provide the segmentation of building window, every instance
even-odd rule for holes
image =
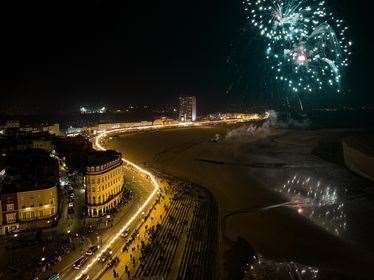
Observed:
[[[12,203],[10,204],[6,204],[6,207],[7,211],[14,211],[14,204]]]
[[[16,221],[16,213],[8,213],[10,214],[6,214],[6,219],[7,223],[15,223]]]

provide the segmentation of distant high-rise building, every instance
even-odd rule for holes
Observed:
[[[188,122],[197,120],[196,119],[196,97],[194,96],[180,96],[179,99],[179,120],[183,122]]]

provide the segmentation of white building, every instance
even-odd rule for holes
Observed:
[[[123,163],[121,158],[121,154],[114,151],[107,150],[109,151],[92,151],[88,157],[88,161],[84,178],[84,183],[86,187],[86,201],[88,216],[93,217],[100,217],[108,213],[119,204],[122,198],[124,179]]]
[[[180,96],[179,99],[179,120],[183,122],[188,122],[195,121],[196,119],[197,114],[196,109],[196,97],[194,96]]]

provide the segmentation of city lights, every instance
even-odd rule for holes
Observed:
[[[139,207],[134,215],[130,217],[126,223],[109,241],[102,245],[101,250],[93,258],[90,262],[89,261],[76,278],[78,279],[90,270],[90,269],[100,258],[120,237],[122,232],[126,230],[136,219],[142,215],[147,207],[151,204],[152,200],[156,197],[159,192],[160,186],[155,176],[144,168],[122,157],[123,162],[134,168],[135,170],[149,178],[152,184],[153,188],[144,202]],[[94,146],[99,150],[106,150],[104,146],[100,142],[110,135],[115,134],[133,131],[138,131],[172,127],[198,126],[219,123],[236,123],[251,120],[256,120],[267,119],[270,115],[267,111],[263,117],[257,114],[253,114],[243,115],[239,118],[231,119],[224,119],[216,121],[207,121],[186,123],[182,122],[177,124],[165,125],[155,125],[136,127],[119,128],[101,132],[95,137]]]
[[[208,280],[229,278],[248,280],[273,279],[310,280],[372,278],[374,191],[374,98],[371,94],[371,59],[372,31],[370,1],[330,0],[239,0],[233,1],[161,2],[133,1],[130,6],[126,1],[76,1],[72,2],[48,1],[48,6],[30,0],[26,6],[10,0],[2,19],[6,30],[2,33],[3,77],[0,82],[3,97],[0,106],[0,221],[1,279],[92,280],[185,279]]]
[[[117,240],[120,238],[122,232],[128,228],[141,214],[151,203],[153,198],[157,195],[160,188],[160,186],[156,178],[153,174],[139,166],[123,158],[124,162],[134,168],[139,172],[147,176],[150,180],[154,188],[145,201],[140,206],[135,213],[127,222],[109,241],[102,245],[101,250],[95,255],[91,261],[86,264],[86,265],[75,279],[77,280],[90,270],[90,269],[113,244]],[[112,131],[104,132],[98,135],[95,139],[95,147],[99,150],[106,150],[100,143],[103,139],[112,133],[118,132],[116,130]]]
[[[80,109],[80,113],[83,114],[102,114],[106,113],[107,109],[105,106],[101,107],[96,107],[92,108],[92,107],[81,106]]]

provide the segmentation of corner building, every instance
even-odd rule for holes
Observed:
[[[57,186],[59,175],[58,163],[55,159],[50,157],[49,153],[43,150],[33,149],[25,149],[21,151],[13,151],[7,156],[6,175],[1,185],[0,198],[1,203],[0,212],[0,234],[7,234],[22,231],[27,231],[44,228],[54,227],[59,217],[58,213],[59,209],[58,190]]]
[[[0,234],[6,234],[26,230],[30,230],[52,226],[51,219],[58,216],[58,191],[56,186],[50,187],[31,187],[15,193],[1,193],[1,219]]]
[[[117,207],[122,198],[124,182],[123,162],[122,161],[121,154],[114,151],[109,150],[107,151],[93,151],[89,154],[84,178],[84,182],[86,187],[86,204],[89,217],[100,217]]]

